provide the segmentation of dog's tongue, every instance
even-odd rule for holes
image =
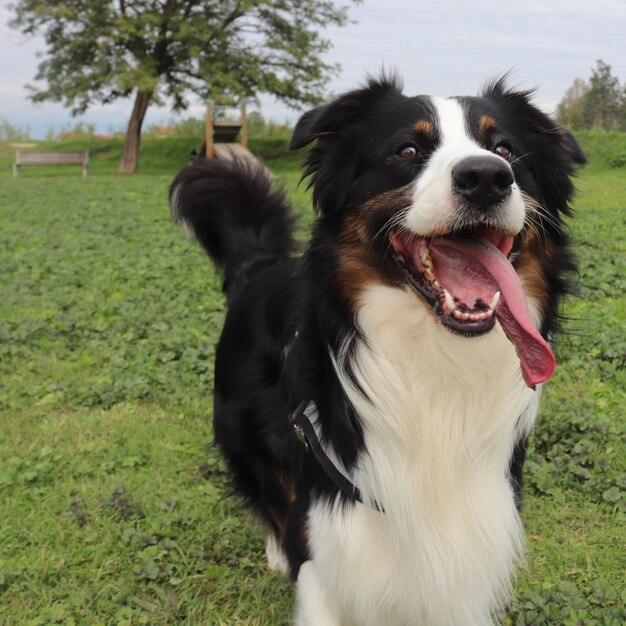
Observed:
[[[506,257],[495,245],[485,240],[435,238],[429,242],[430,255],[434,262],[436,274],[441,284],[471,308],[478,297],[487,302],[498,289],[502,294],[494,312],[506,335],[514,345],[521,363],[522,374],[527,385],[533,387],[549,379],[553,373],[555,362],[554,356],[549,346],[532,323],[521,283],[516,272]]]

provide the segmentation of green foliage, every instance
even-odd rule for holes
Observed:
[[[30,139],[30,131],[28,128],[24,129],[14,126],[10,122],[4,118],[0,116],[0,141],[9,141],[13,142],[20,141],[26,141]]]
[[[166,136],[170,137],[172,136],[181,137],[197,137],[199,141],[204,137],[206,126],[205,120],[190,116],[175,122],[171,121],[164,127],[167,128]],[[155,137],[159,135],[160,129],[165,128],[161,125],[153,124],[146,129],[143,134],[145,136]]]
[[[107,103],[134,95],[134,105],[128,124],[124,149],[119,169],[120,173],[136,173],[138,166],[138,153],[144,116],[151,102],[171,102],[174,110],[186,109],[188,93],[217,101],[250,100],[265,92],[293,106],[320,101],[329,76],[338,68],[324,62],[321,57],[331,44],[318,33],[327,25],[344,25],[347,20],[347,7],[335,7],[332,0],[164,0],[136,0],[132,2],[104,0],[16,0],[11,6],[17,16],[10,24],[26,34],[42,33],[47,47],[44,60],[39,64],[36,79],[45,83],[44,87],[30,86],[33,102],[57,101],[72,109],[73,114],[82,113],[94,103]]]
[[[129,2],[66,0],[17,0],[11,5],[16,16],[11,25],[27,34],[42,32],[47,46],[44,60],[40,63],[36,79],[46,82],[46,87],[31,87],[34,101],[61,101],[75,112],[83,112],[94,103],[107,103],[119,98],[126,98],[136,91],[150,92],[156,101],[166,97],[176,109],[186,108],[185,93],[194,92],[204,99],[229,97],[251,99],[262,93],[269,93],[290,104],[317,101],[328,77],[336,68],[323,62],[321,56],[331,44],[318,34],[326,25],[344,25],[347,20],[347,9],[334,6],[332,0],[256,0],[244,3],[231,0],[136,0]]]
[[[79,139],[92,138],[95,134],[95,125],[92,123],[79,122],[74,124],[66,124],[55,134],[50,132],[47,139],[51,141],[55,139],[59,140],[68,139]]]
[[[90,139],[54,143],[66,147],[88,145],[93,150],[92,173],[86,180],[55,168],[25,168],[23,179],[11,180],[8,164],[14,155],[0,144],[3,171],[0,187],[0,493],[0,625],[63,624],[165,625],[180,624],[279,626],[291,623],[292,586],[267,570],[260,533],[232,492],[224,465],[213,445],[210,426],[213,354],[224,313],[221,282],[196,245],[185,240],[169,220],[166,196],[169,183],[199,137],[145,140],[141,159],[152,174],[128,178],[112,175],[122,142]],[[622,574],[624,570],[623,533],[625,396],[624,341],[625,279],[623,271],[626,170],[609,168],[611,158],[626,151],[625,135],[589,132],[578,136],[592,163],[579,177],[580,197],[572,225],[581,260],[582,296],[567,303],[565,329],[557,343],[557,373],[544,389],[541,416],[531,440],[524,511],[530,562],[517,584],[516,601],[506,622],[507,626],[620,625],[625,621]],[[286,184],[305,225],[310,218],[308,194],[298,186],[297,153],[286,153],[283,139],[250,142]]]
[[[520,601],[516,617],[507,622],[509,626],[618,626],[622,624],[625,616],[623,608],[610,600],[604,585],[597,581],[590,585],[590,589],[587,594],[581,593],[577,586],[570,582],[550,583],[534,586],[527,599]]]
[[[155,137],[159,136],[196,138],[201,142],[204,137],[206,125],[204,118],[190,116],[179,120],[169,120],[166,125],[153,124],[143,131],[143,137]],[[291,135],[293,128],[289,123],[282,124],[265,119],[259,111],[254,110],[247,115],[248,133],[248,138],[273,138],[281,140],[282,150],[283,150]]]
[[[618,78],[612,75],[611,66],[599,59],[587,83],[578,77],[565,94],[557,107],[557,115],[561,122],[574,130],[593,129],[608,131],[615,130],[626,131],[626,85],[621,86]]]
[[[620,86],[619,79],[611,74],[611,66],[598,59],[596,68],[592,70],[592,74],[589,80],[589,88],[584,98],[584,112],[585,128],[599,128],[606,131],[615,129],[626,130],[626,119],[621,118],[626,111],[623,104],[624,92]]]
[[[598,171],[623,167],[623,161],[626,154],[626,134],[621,132],[612,131],[608,132],[591,131],[580,131],[576,133],[576,137],[586,153],[588,159],[588,163],[585,167],[585,171]]]
[[[557,106],[557,117],[562,123],[570,128],[578,130],[579,129],[585,128],[585,118],[586,96],[590,86],[583,80],[578,77],[568,89]]]
[[[250,137],[269,137],[280,138],[288,141],[291,136],[294,127],[290,123],[280,124],[270,120],[266,120],[259,111],[252,111],[248,116],[248,132]]]

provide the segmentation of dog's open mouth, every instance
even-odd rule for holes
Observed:
[[[428,238],[396,231],[389,236],[394,253],[394,258],[409,285],[429,303],[444,325],[452,331],[469,337],[488,333],[498,321],[509,339],[514,344],[521,363],[522,372],[527,385],[533,387],[551,377],[555,363],[553,353],[532,322],[520,280],[508,258],[513,246],[513,237],[491,229],[482,229],[454,235]]]

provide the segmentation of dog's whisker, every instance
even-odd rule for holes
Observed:
[[[511,160],[510,165],[512,165],[525,158],[534,154],[533,152],[528,152],[516,158],[512,161]]]
[[[546,208],[541,205],[538,201],[522,191],[522,196],[527,207],[534,212],[539,220],[545,220],[545,222],[557,229],[560,229],[560,224],[557,218],[551,215]]]
[[[378,238],[386,234],[397,227],[401,227],[401,223],[405,218],[407,213],[412,206],[410,205],[401,209],[387,220],[383,225],[370,239],[367,245],[370,248]]]

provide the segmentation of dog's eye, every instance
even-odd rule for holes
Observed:
[[[510,145],[506,143],[502,142],[495,147],[494,152],[499,156],[507,161],[511,159],[512,155],[512,149]]]
[[[404,146],[399,149],[397,153],[401,158],[406,159],[411,159],[415,158],[420,155],[415,145],[410,144]]]

